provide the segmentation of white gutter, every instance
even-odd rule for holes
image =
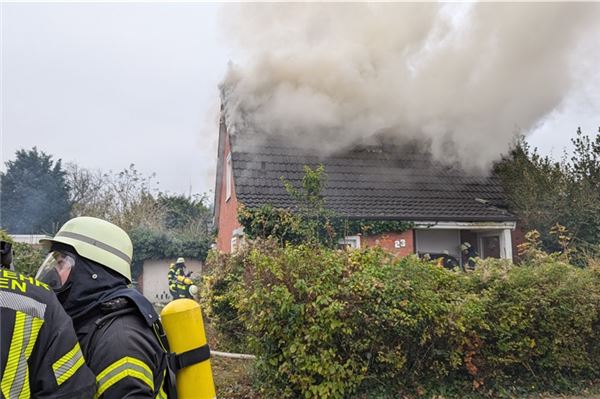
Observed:
[[[415,229],[449,229],[456,230],[454,229],[477,230],[495,230],[502,229],[500,230],[509,229],[514,230],[516,226],[516,222],[512,221],[500,222],[451,222],[441,221],[435,222],[421,221],[417,221],[413,223]]]

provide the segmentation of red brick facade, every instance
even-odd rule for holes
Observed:
[[[217,249],[222,252],[231,253],[231,240],[235,229],[241,227],[237,219],[237,211],[238,203],[235,191],[235,187],[232,175],[231,178],[231,196],[227,200],[227,185],[226,179],[228,178],[227,167],[228,157],[231,151],[228,134],[225,136],[224,155],[222,159],[223,165],[221,165],[223,172],[222,177],[222,181],[220,185],[220,208],[218,223]]]
[[[522,229],[518,222],[516,227],[511,233],[512,241],[513,261],[518,264],[520,260],[518,253],[518,245],[519,245],[525,242],[525,237],[526,231]]]
[[[377,235],[361,237],[361,248],[378,246],[389,252],[399,256],[406,256],[414,253],[414,231],[413,229],[402,232],[390,232]]]

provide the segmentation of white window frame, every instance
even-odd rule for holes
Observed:
[[[225,175],[226,181],[226,200],[224,201],[228,202],[232,195],[232,159],[231,152],[227,155],[226,162],[226,171]]]
[[[479,247],[480,251],[480,255],[482,259],[487,255],[484,253],[483,238],[486,237],[496,236],[499,238],[500,254],[500,259],[512,260],[513,255],[512,252],[512,248],[511,229],[504,229],[491,232],[478,234]]]
[[[338,245],[343,245],[351,249],[357,249],[361,248],[361,244],[360,235],[355,235],[353,236],[347,236],[342,239],[338,240]]]

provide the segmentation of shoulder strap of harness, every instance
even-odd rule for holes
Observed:
[[[167,366],[164,384],[166,388],[167,398],[170,399],[178,399],[176,388],[176,375],[177,369],[174,368],[171,359],[173,354],[171,353],[168,341],[161,322],[158,320],[152,325],[152,329],[160,344],[167,358]]]

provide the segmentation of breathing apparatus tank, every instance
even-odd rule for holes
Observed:
[[[200,305],[196,301],[189,299],[176,299],[165,306],[161,313],[161,320],[170,346],[170,350],[176,354],[177,363],[176,384],[178,397],[182,399],[190,398],[205,399],[215,399],[216,395],[209,356],[210,352],[208,348]]]

